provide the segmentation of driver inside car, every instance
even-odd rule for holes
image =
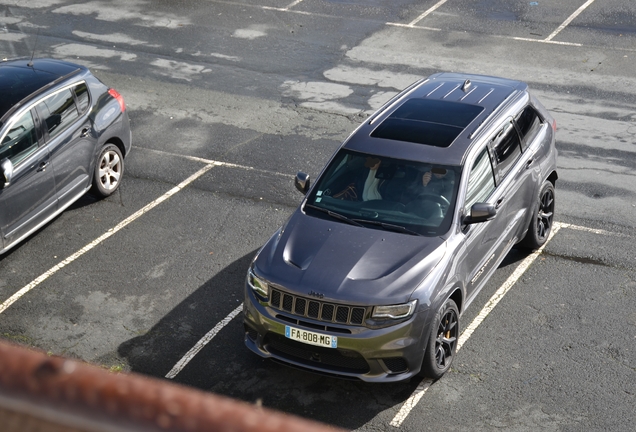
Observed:
[[[440,167],[432,167],[424,171],[417,177],[410,194],[411,198],[410,203],[406,207],[406,211],[418,214],[423,217],[428,218],[433,216],[444,217],[448,207],[453,190],[454,182],[454,173]]]
[[[422,187],[421,192],[425,194],[443,196],[447,202],[452,195],[453,181],[445,168],[433,167],[431,170],[424,172],[422,176]]]

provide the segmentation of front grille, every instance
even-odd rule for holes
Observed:
[[[362,325],[364,321],[367,310],[367,308],[327,303],[286,293],[276,289],[271,289],[270,305],[275,308],[298,316],[311,318],[322,321],[341,324]]]
[[[404,358],[400,357],[394,357],[392,358],[388,358],[382,359],[387,368],[393,373],[407,372],[407,364]]]
[[[318,367],[335,371],[355,373],[366,373],[370,370],[367,361],[358,353],[353,351],[313,346],[291,340],[281,335],[270,333],[264,338],[264,346],[270,352],[282,358],[297,362],[310,367]]]

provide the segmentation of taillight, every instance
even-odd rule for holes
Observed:
[[[553,119],[552,126],[553,129],[556,133],[557,127],[556,119]]]
[[[116,99],[120,106],[121,111],[124,112],[126,108],[125,103],[123,98],[119,92],[112,88],[111,87],[108,91],[108,92],[112,97]]]

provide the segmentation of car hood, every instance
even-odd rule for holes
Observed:
[[[408,301],[412,292],[439,262],[442,258],[446,249],[444,238],[417,236],[352,225],[309,216],[297,210],[277,234],[272,237],[259,253],[254,263],[259,274],[269,281],[299,295],[306,296],[311,292],[328,301],[367,304],[396,304]]]

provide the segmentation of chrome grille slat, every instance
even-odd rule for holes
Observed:
[[[290,313],[296,316],[305,317],[324,322],[340,324],[362,325],[368,308],[330,303],[294,295],[272,288],[270,299],[270,306],[276,309]]]

